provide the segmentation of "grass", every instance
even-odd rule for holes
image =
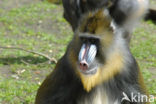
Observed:
[[[150,21],[149,21],[145,23],[142,23],[140,27],[134,32],[131,43],[131,50],[133,54],[136,58],[139,63],[140,68],[143,73],[145,81],[146,84],[150,93],[151,94],[156,95],[156,49],[155,45],[156,41],[156,25],[155,25]]]
[[[63,8],[60,6],[55,5],[44,2],[37,1],[32,3],[26,3],[20,4],[20,0],[18,3],[21,5],[8,8],[10,4],[7,2],[12,2],[8,0],[4,0],[2,3],[0,0],[0,46],[12,46],[21,47],[28,50],[32,50],[36,51],[41,52],[57,59],[59,59],[64,53],[66,49],[67,44],[71,39],[73,35],[71,28],[62,16]],[[0,49],[0,104],[33,104],[35,98],[36,92],[40,84],[46,76],[51,72],[55,65],[54,63],[49,64],[47,60],[43,57],[36,55],[17,50]],[[155,47],[156,39],[156,26],[150,21],[146,22],[143,22],[136,30],[133,35],[131,45],[131,51],[138,61],[139,65],[144,77],[146,85],[147,85],[149,93],[156,95],[156,45]]]

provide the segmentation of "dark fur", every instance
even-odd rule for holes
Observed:
[[[147,20],[152,20],[156,25],[156,10],[152,9],[149,9],[149,10],[145,18]]]
[[[129,13],[132,7],[125,13],[124,10],[120,9],[119,7],[120,5],[118,4],[120,0],[62,0],[63,1],[64,11],[64,16],[68,22],[69,22],[73,29],[74,30],[76,29],[79,23],[80,17],[85,13],[88,11],[92,10],[93,11],[97,9],[98,8],[102,8],[104,6],[108,6],[111,16],[114,18],[117,23],[121,25],[129,15]],[[156,22],[156,10],[152,9],[149,9],[146,15],[145,20],[152,20],[155,24]],[[133,3],[133,1],[128,2],[131,3]],[[109,4],[109,2],[112,2],[112,4]],[[77,4],[78,1],[81,3]],[[82,1],[86,1],[87,2],[82,2]]]

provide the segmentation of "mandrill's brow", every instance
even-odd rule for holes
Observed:
[[[100,41],[100,37],[98,36],[93,35],[95,34],[80,34],[79,36],[81,40],[88,41],[93,42],[91,41],[98,42]]]

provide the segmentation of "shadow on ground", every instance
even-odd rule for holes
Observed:
[[[43,57],[30,56],[26,56],[14,57],[10,57],[12,56],[8,57],[0,58],[0,64],[6,65],[19,64],[37,64],[44,63],[48,61],[49,60]]]

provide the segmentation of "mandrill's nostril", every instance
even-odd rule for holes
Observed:
[[[84,60],[80,62],[80,69],[83,70],[87,70],[88,69],[88,65],[86,61]]]

